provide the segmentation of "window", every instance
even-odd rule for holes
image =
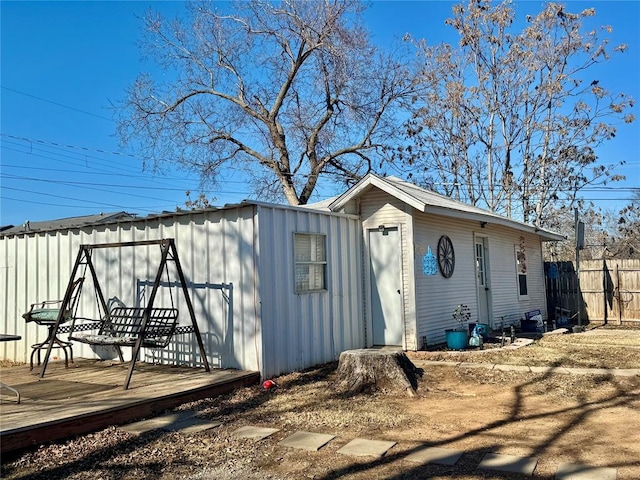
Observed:
[[[485,261],[484,256],[484,247],[483,243],[476,243],[476,267],[478,286],[481,287],[486,287]]]
[[[528,296],[527,276],[527,272],[526,253],[522,242],[520,246],[516,245],[515,248],[516,269],[517,275],[518,291],[519,297],[524,297]]]
[[[326,288],[326,235],[318,234],[308,234],[296,233],[294,236],[295,280],[295,292],[300,293],[323,290]]]

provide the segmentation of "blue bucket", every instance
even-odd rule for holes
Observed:
[[[468,332],[463,330],[458,330],[448,329],[450,330],[445,330],[447,346],[449,349],[456,350],[462,350],[466,348],[468,343]]]

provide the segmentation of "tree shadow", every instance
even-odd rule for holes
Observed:
[[[530,380],[517,386],[513,389],[515,397],[508,414],[501,419],[443,440],[423,442],[414,448],[375,459],[368,462],[360,462],[334,469],[317,478],[329,480],[342,478],[346,475],[370,470],[402,460],[415,451],[427,447],[436,447],[445,448],[460,440],[471,437],[485,435],[490,432],[519,422],[558,417],[558,427],[531,447],[530,457],[538,457],[543,455],[553,446],[566,437],[583,422],[600,411],[610,408],[624,406],[640,411],[640,404],[632,405],[640,400],[640,394],[627,392],[612,375],[605,376],[615,387],[615,391],[610,395],[599,400],[589,401],[585,398],[580,398],[577,405],[545,412],[527,414],[524,405],[527,389],[555,374],[551,370],[540,376],[536,376]],[[456,478],[462,475],[473,475],[484,455],[505,446],[497,443],[488,446],[464,452],[463,456],[455,465],[446,467],[432,464],[423,464],[405,468],[395,476],[385,477],[395,479],[422,478],[433,475]],[[491,471],[492,478],[529,478],[520,474]],[[640,468],[640,460],[633,462],[608,465],[613,468],[636,466]],[[559,417],[567,414],[572,415],[570,420],[562,424]],[[553,479],[555,475],[547,476],[536,475],[536,478],[546,478]],[[485,478],[486,471],[482,474],[478,473],[478,478]]]
[[[627,390],[616,377],[609,375],[601,377],[614,387],[614,391],[603,398],[591,401],[585,396],[578,397],[575,405],[538,412],[527,412],[525,401],[532,388],[558,374],[551,370],[512,387],[514,398],[503,418],[467,430],[440,440],[422,441],[416,446],[393,451],[383,457],[370,459],[342,457],[348,464],[338,461],[331,470],[318,473],[314,478],[324,480],[339,479],[349,475],[370,475],[377,478],[380,468],[393,469],[393,473],[383,478],[400,479],[441,477],[492,478],[518,479],[527,477],[519,474],[478,470],[478,466],[485,454],[498,451],[506,445],[493,441],[488,441],[481,447],[464,451],[462,457],[453,466],[413,463],[406,459],[410,454],[426,447],[455,448],[456,442],[474,437],[482,437],[494,431],[497,436],[500,429],[521,422],[555,418],[557,427],[545,436],[531,443],[530,457],[543,457],[554,446],[570,435],[582,422],[608,408],[624,406],[640,412],[640,394]],[[103,471],[105,478],[123,478],[135,474],[137,478],[159,478],[166,463],[150,460],[144,464],[124,465],[118,463],[117,459],[159,441],[171,441],[167,431],[157,430],[115,444],[96,449],[81,458],[33,473],[21,475],[15,466],[7,467],[4,463],[10,459],[3,458],[2,476],[19,479],[56,480],[98,469]],[[315,382],[325,382],[330,385],[337,366],[335,362],[284,377],[281,385],[274,390],[255,389],[250,393],[241,395],[237,401],[228,401],[233,393],[202,401],[196,405],[204,416],[219,419],[229,416],[232,421],[252,422],[260,421],[261,415],[257,409],[271,399],[278,390],[311,385]],[[303,404],[297,403],[288,407],[291,413],[320,408],[329,400],[346,400],[338,389],[333,389],[325,396],[308,395]],[[609,464],[609,468],[640,467],[640,460],[625,463]],[[171,465],[196,466],[196,461],[183,458]],[[536,473],[534,477],[551,480],[555,475],[542,475]],[[73,440],[63,448],[71,448]],[[252,410],[258,415],[253,419]],[[214,411],[206,412],[214,406]],[[205,442],[212,439],[204,438]]]

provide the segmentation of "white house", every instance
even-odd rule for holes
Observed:
[[[328,205],[328,209],[358,215],[362,226],[364,262],[364,313],[366,329],[366,345],[400,345],[406,350],[414,350],[445,341],[445,329],[454,327],[453,312],[457,305],[464,304],[470,308],[473,322],[487,323],[494,328],[515,323],[528,311],[540,309],[546,317],[546,303],[542,251],[542,242],[563,239],[560,235],[533,227],[451,199],[393,177],[381,178],[374,175],[369,175]],[[423,262],[430,249],[440,264],[437,271],[425,271]]]
[[[37,300],[62,298],[80,245],[174,238],[210,363],[215,367],[259,370],[263,378],[336,360],[343,350],[391,344],[411,351],[444,341],[444,329],[453,326],[452,311],[462,302],[471,308],[472,320],[497,326],[517,322],[526,311],[539,308],[546,313],[541,242],[563,237],[469,206],[396,179],[369,175],[331,203],[300,208],[251,201],[206,210],[168,213],[141,218],[119,215],[89,224],[46,222],[0,232],[0,332],[22,335],[22,341],[0,344],[0,358],[28,362],[32,345],[46,336],[46,329],[24,321],[21,315]],[[131,306],[145,305],[145,293],[150,289],[159,255],[153,247],[96,250],[93,260],[104,294]],[[145,358],[190,364],[197,363],[195,342],[187,334],[178,336],[165,351],[144,351]],[[175,279],[166,278],[154,306],[174,304],[184,314]],[[98,308],[89,287],[85,284],[77,315],[96,318]],[[110,355],[83,344],[73,348],[75,356],[85,357]],[[428,249],[437,257],[440,244],[441,266],[435,269]]]

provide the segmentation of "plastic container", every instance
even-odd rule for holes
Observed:
[[[468,339],[469,335],[467,331],[461,330],[447,329],[449,330],[445,330],[447,346],[447,348],[454,350],[462,350],[466,348],[468,343]]]
[[[521,322],[521,328],[522,332],[538,332],[537,324],[538,324],[537,320],[528,320],[522,319]]]
[[[490,325],[483,323],[470,323],[469,326],[469,335],[472,336],[474,328],[478,325],[478,332],[482,337],[485,341],[488,337],[490,329]]]

